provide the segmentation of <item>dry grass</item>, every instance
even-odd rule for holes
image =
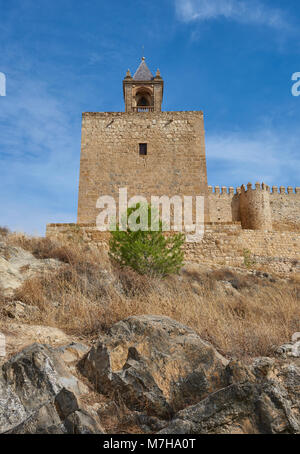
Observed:
[[[20,247],[26,250],[31,252],[36,258],[41,259],[46,259],[51,258],[59,260],[65,263],[77,263],[80,259],[84,250],[81,248],[69,247],[68,245],[59,243],[51,240],[45,237],[33,237],[27,236],[23,234],[14,233],[7,236],[6,242],[11,245]]]
[[[6,301],[6,298],[4,294],[4,290],[0,284],[0,306],[1,304],[1,303]]]
[[[120,269],[112,266],[104,252],[81,245],[59,245],[47,239],[29,239],[25,237],[14,238],[10,237],[9,241],[30,250],[37,256],[59,258],[65,263],[56,271],[27,281],[17,292],[15,297],[25,303],[39,307],[40,313],[38,323],[61,328],[71,335],[95,336],[116,322],[132,315],[145,314],[165,315],[193,328],[203,338],[211,342],[220,352],[229,357],[242,358],[272,354],[274,346],[278,346],[290,339],[293,333],[300,330],[299,280],[295,279],[287,282],[280,280],[271,281],[246,274],[242,275],[225,269],[207,273],[193,272],[162,279],[141,276],[130,270]],[[225,285],[221,281],[231,282],[232,292]]]

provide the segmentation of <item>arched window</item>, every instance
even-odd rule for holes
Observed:
[[[152,97],[151,92],[143,88],[143,89],[137,91],[135,96],[136,104],[137,111],[149,111],[153,108],[152,104]]]

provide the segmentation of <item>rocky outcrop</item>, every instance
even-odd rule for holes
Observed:
[[[103,433],[99,420],[84,408],[80,405],[78,400],[81,395],[89,390],[75,375],[73,375],[61,358],[61,353],[50,347],[34,344],[14,356],[2,366],[2,370],[0,374],[0,433],[11,433],[15,434],[30,433]]]
[[[165,418],[170,416],[179,409],[189,404],[196,402],[224,386],[222,372],[228,361],[223,357],[208,343],[203,341],[194,331],[167,317],[146,315],[131,317],[114,325],[106,335],[100,337],[97,343],[83,360],[80,366],[82,373],[88,377],[92,383],[96,383],[98,391],[107,395],[120,394],[123,400],[130,409],[140,411],[146,409],[147,413]]]
[[[5,335],[6,355],[11,356],[35,343],[51,345],[53,347],[65,346],[72,343],[74,339],[58,328],[38,325],[26,324],[18,322],[14,319],[4,319],[0,324],[0,334]],[[5,357],[0,357],[0,367],[5,361]]]
[[[276,354],[284,358],[292,357],[295,358],[300,358],[300,332],[298,332],[293,335],[291,343],[288,343],[281,346],[276,350]]]
[[[28,305],[23,303],[19,301],[10,301],[5,304],[1,310],[4,316],[5,316],[18,321],[32,321],[39,314],[39,310],[37,307]]]
[[[60,261],[53,259],[36,259],[30,252],[18,247],[10,246],[4,242],[0,242],[0,286],[5,296],[13,296],[15,290],[21,286],[26,280],[45,271],[55,269],[61,265]]]
[[[239,433],[244,434],[254,433],[259,434],[300,434],[300,398],[299,394],[300,382],[300,367],[294,364],[279,364],[269,358],[256,359],[252,366],[247,367],[235,362],[230,363],[225,370],[228,380],[227,386],[210,395],[197,404],[178,412],[171,422],[158,433],[165,434],[217,434],[224,433],[235,434]]]
[[[106,335],[101,336],[92,348],[85,345],[73,343],[54,347],[38,344],[31,345],[9,359],[0,369],[0,433],[19,434],[31,433],[36,434],[98,434],[105,433],[102,424],[110,424],[114,420],[114,427],[126,432],[126,427],[135,428],[138,432],[166,434],[300,434],[300,359],[295,356],[255,359],[250,366],[234,360],[229,362],[211,346],[190,329],[167,317],[146,315],[131,317],[114,325]],[[89,382],[81,376],[80,372],[89,378]]]

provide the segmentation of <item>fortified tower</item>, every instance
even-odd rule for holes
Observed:
[[[247,191],[244,184],[241,189],[240,200],[240,212],[242,228],[244,229],[259,230],[272,230],[272,218],[270,202],[270,189],[267,185],[258,183],[255,184],[255,189],[252,188],[252,184],[248,182]]]
[[[103,206],[96,206],[100,196],[112,196],[118,209],[119,189],[126,189],[128,199],[134,196],[143,196],[150,202],[151,196],[182,196],[203,196],[205,203],[205,237],[194,243],[186,242],[184,249],[186,261],[198,263],[215,263],[238,267],[246,265],[246,254],[256,263],[270,271],[291,273],[300,271],[300,187],[271,187],[258,183],[236,188],[221,186],[207,186],[207,177],[203,111],[162,111],[164,82],[157,69],[155,77],[143,58],[132,78],[129,69],[123,81],[125,112],[97,112],[83,113],[78,214],[77,224],[48,224],[47,236],[54,239],[78,239],[107,248],[110,235],[97,229],[96,221]]]
[[[145,196],[149,202],[151,196],[204,196],[207,202],[207,179],[203,111],[172,112],[162,111],[162,105],[164,89],[164,82],[158,69],[154,77],[143,58],[133,78],[128,70],[123,82],[123,89],[125,105],[125,112],[104,112],[84,113],[82,120],[82,137],[78,213],[78,224],[95,224],[99,211],[96,206],[98,198],[105,195],[113,196],[117,203],[119,188],[127,188],[128,198],[138,195]],[[205,220],[208,221],[208,203],[205,203]]]

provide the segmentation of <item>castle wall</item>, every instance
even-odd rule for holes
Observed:
[[[184,245],[185,253],[185,261],[195,263],[211,263],[229,266],[245,266],[245,259],[250,259],[254,268],[261,268],[266,271],[282,273],[296,273],[300,272],[300,232],[270,232],[255,230],[242,230],[240,223],[219,224],[215,223],[210,223],[206,225],[204,238],[200,241],[196,243],[187,243]],[[83,224],[51,224],[47,226],[47,237],[57,240],[71,240],[96,245],[107,250],[110,235],[109,232],[102,232],[98,231],[95,225]]]
[[[100,210],[96,208],[97,199],[102,195],[118,196],[118,189],[128,187],[128,196],[141,195],[149,199],[151,195],[158,196],[165,195],[171,197],[175,195],[186,196],[207,195],[207,180],[203,112],[145,112],[143,113],[83,113],[82,128],[82,147],[80,169],[79,200],[78,209],[78,223],[95,223]],[[148,143],[148,156],[139,156],[139,143]],[[208,220],[208,204],[205,204],[206,220]]]
[[[280,273],[300,273],[300,233],[294,232],[286,232],[251,230],[242,229],[236,225],[227,226],[215,225],[211,229],[207,229],[203,240],[198,243],[185,243],[185,260],[194,263],[213,263],[228,266],[245,266],[248,261],[251,268],[263,269],[265,271]]]
[[[209,206],[210,222],[217,223],[223,223],[236,222],[240,221],[239,204],[239,196],[240,188],[238,188],[236,193],[233,187],[229,188],[216,186],[213,192],[212,186],[208,186],[208,202]]]
[[[277,230],[300,230],[300,189],[298,186],[295,190],[291,187],[286,188],[281,186],[278,192],[278,187],[274,186],[270,195],[270,203],[272,215],[273,223],[273,228]]]
[[[244,229],[287,231],[300,231],[300,187],[294,189],[291,187],[286,188],[282,186],[278,189],[275,185],[272,190],[267,186],[261,186],[257,183],[254,190],[250,184],[247,191],[242,191],[239,186],[237,189],[217,186],[208,186],[208,200],[210,217],[210,221],[215,223],[234,222],[241,222]]]

